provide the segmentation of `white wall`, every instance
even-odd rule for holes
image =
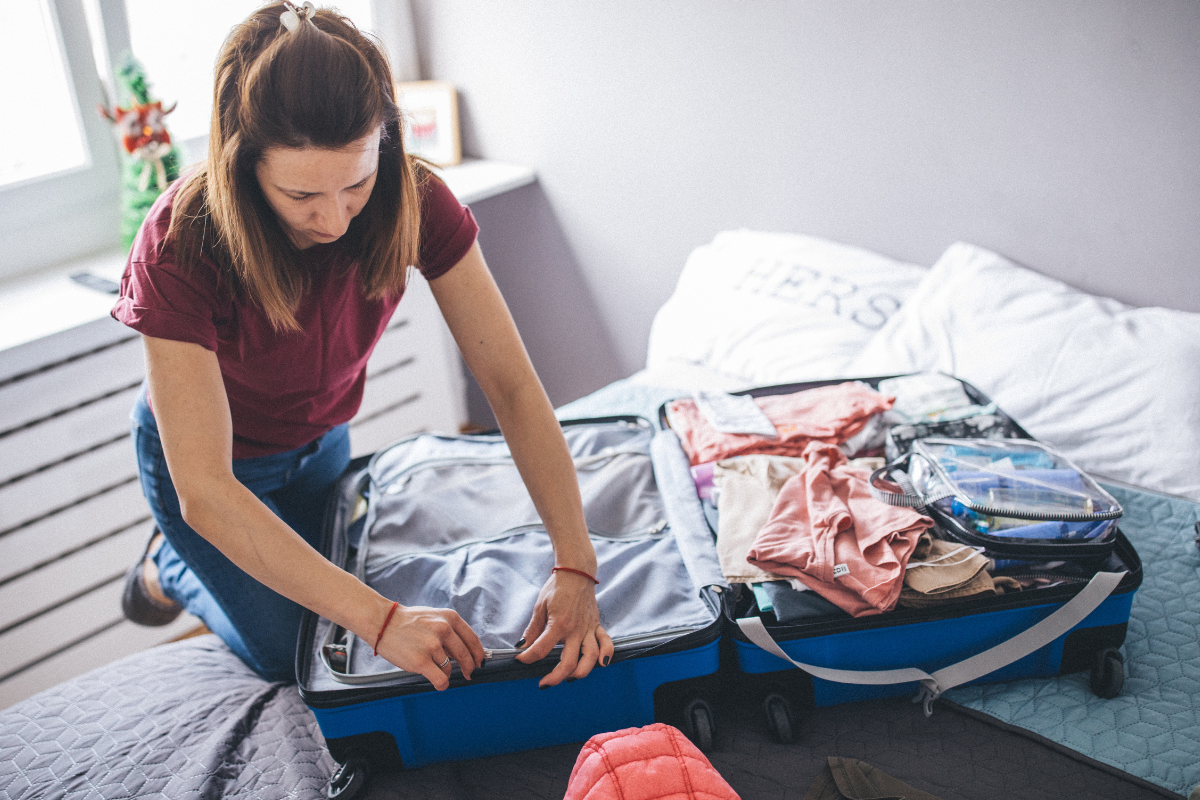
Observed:
[[[1136,304],[1200,310],[1200,4],[1191,0],[799,1],[604,0],[588,3],[541,0],[414,0],[423,77],[450,80],[460,88],[466,153],[532,165],[556,231],[546,231],[571,278],[589,293],[597,329],[591,356],[625,374],[641,367],[652,314],[669,293],[689,251],[723,229],[739,226],[813,233],[928,265],[958,238],[982,245],[1080,287]],[[576,395],[610,380],[577,357],[574,376],[542,375]],[[573,313],[508,290],[516,317]],[[511,253],[493,265],[498,274],[527,268]]]

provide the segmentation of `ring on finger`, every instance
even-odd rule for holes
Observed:
[[[447,655],[444,661],[439,664],[439,668],[444,668],[451,662],[451,658]]]

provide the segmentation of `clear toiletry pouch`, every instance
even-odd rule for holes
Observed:
[[[1119,503],[1076,465],[1046,445],[1027,439],[960,439],[933,437],[915,440],[908,455],[875,472],[871,481],[873,494],[886,503],[921,508],[933,517],[946,537],[982,548],[992,558],[1043,560],[1108,557],[1116,538],[1116,521],[1123,513]],[[888,478],[904,491],[894,493],[879,484]],[[907,471],[899,469],[907,461]]]

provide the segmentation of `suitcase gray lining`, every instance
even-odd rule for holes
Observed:
[[[404,604],[454,608],[474,628],[497,663],[518,653],[512,646],[523,633],[537,596],[554,562],[551,544],[500,437],[425,436],[407,439],[376,455],[370,466],[372,487],[364,537],[353,571],[382,593]],[[660,487],[654,472],[686,470],[686,459],[672,433],[657,433],[646,423],[608,422],[564,429],[577,468],[589,529],[600,565],[597,597],[603,622],[619,650],[661,642],[712,625],[720,615],[702,586],[724,586],[705,521],[684,516],[694,505]],[[314,685],[405,683],[424,679],[398,670],[351,637],[348,675],[325,668],[315,672]],[[323,620],[314,641],[317,647],[334,641],[337,631]],[[480,503],[480,498],[496,498],[496,503]]]

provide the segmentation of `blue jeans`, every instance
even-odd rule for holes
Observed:
[[[154,556],[163,592],[205,623],[253,670],[268,681],[294,680],[295,654],[303,607],[271,590],[241,570],[183,520],[179,500],[166,465],[158,430],[142,389],[131,416],[142,490],[165,541]],[[348,426],[344,423],[307,445],[279,454],[232,461],[234,476],[311,545],[318,546],[323,524],[325,501],[350,460]]]

